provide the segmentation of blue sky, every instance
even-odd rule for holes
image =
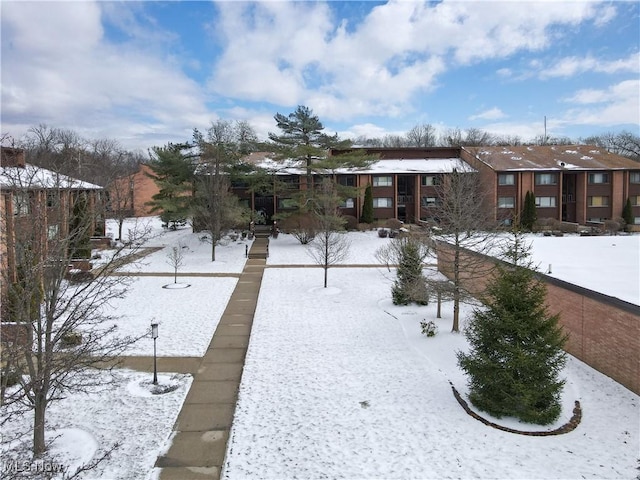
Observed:
[[[36,124],[72,129],[88,139],[114,138],[127,148],[142,148],[190,139],[194,127],[202,129],[217,119],[249,121],[262,139],[275,129],[274,113],[290,114],[299,105],[307,105],[320,117],[328,132],[351,138],[403,134],[417,124],[429,123],[442,133],[451,128],[476,128],[504,136],[518,135],[525,141],[543,133],[545,115],[549,135],[577,139],[591,135],[626,130],[640,135],[640,2],[630,2],[403,1],[259,2],[30,2],[5,0],[0,3],[2,46],[2,133],[18,138]]]

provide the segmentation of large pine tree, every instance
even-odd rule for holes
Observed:
[[[163,222],[174,228],[177,222],[185,221],[190,216],[191,199],[194,177],[194,170],[193,160],[185,153],[191,146],[184,144],[170,144],[165,147],[154,147],[153,152],[155,157],[149,164],[153,172],[151,176],[159,187],[159,192],[153,196],[150,204],[153,212],[158,212]]]
[[[477,309],[465,330],[465,334],[470,344],[470,353],[457,352],[459,365],[469,376],[470,400],[476,407],[497,417],[512,416],[529,423],[548,424],[556,420],[561,411],[560,396],[564,381],[559,379],[559,375],[566,362],[566,353],[562,350],[567,338],[558,324],[559,315],[549,315],[545,304],[546,290],[544,283],[537,278],[530,259],[530,247],[524,244],[523,234],[516,232],[504,254],[505,259],[509,264],[497,265],[497,273],[489,284],[483,302],[487,308]]]

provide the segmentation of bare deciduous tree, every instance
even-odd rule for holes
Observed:
[[[94,231],[96,218],[105,213],[97,211],[98,203],[80,213],[72,208],[79,186],[64,176],[42,176],[39,168],[3,168],[3,190],[26,201],[22,208],[13,202],[18,211],[3,210],[2,227],[8,247],[7,269],[3,268],[3,303],[5,316],[23,335],[13,345],[9,362],[16,373],[17,385],[4,391],[3,412],[34,412],[31,449],[35,458],[41,458],[46,452],[45,432],[47,411],[50,404],[64,398],[65,392],[82,391],[104,383],[104,377],[96,375],[96,369],[111,369],[114,365],[113,359],[136,339],[117,335],[117,327],[109,321],[111,317],[105,307],[111,300],[125,295],[128,277],[110,275],[122,262],[122,255],[135,253],[135,249],[113,251],[106,261],[89,272],[78,272],[68,268],[80,247],[76,240]],[[70,221],[72,212],[82,217]],[[5,422],[12,417],[2,415]],[[139,238],[147,232],[137,232]]]
[[[346,258],[349,252],[350,242],[343,230],[345,222],[339,212],[338,207],[340,200],[335,184],[330,178],[325,178],[322,183],[321,193],[315,197],[312,213],[316,221],[317,228],[315,238],[308,245],[308,253],[314,261],[324,269],[324,288],[327,288],[328,276],[328,269],[332,266],[341,262]]]
[[[461,254],[466,249],[482,252],[486,252],[492,248],[492,241],[495,237],[496,227],[492,209],[486,203],[487,194],[477,173],[470,170],[462,163],[451,174],[443,175],[443,180],[436,188],[438,198],[432,214],[438,219],[438,233],[435,240],[448,244],[453,251],[452,258],[447,258],[449,264],[448,271],[452,278],[452,295],[454,304],[452,332],[459,332],[459,319],[460,303],[468,300],[473,302],[473,298],[464,288],[463,275],[466,280],[487,274],[483,261],[468,258],[461,265]],[[439,246],[436,241],[436,251],[438,255],[444,255],[448,249]]]
[[[237,198],[231,191],[231,180],[239,163],[246,140],[252,134],[245,123],[236,124],[218,119],[207,131],[205,136],[195,129],[194,134],[194,140],[200,151],[200,161],[196,168],[195,195],[192,207],[194,229],[207,230],[210,234],[212,261],[215,261],[215,247],[225,233],[230,229],[239,225],[245,225],[249,223],[249,211],[241,206]]]
[[[177,246],[173,246],[167,255],[167,262],[174,270],[174,283],[177,283],[177,274],[180,267],[184,265],[184,250],[187,246],[180,244]]]

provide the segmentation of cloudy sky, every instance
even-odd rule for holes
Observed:
[[[525,141],[543,133],[545,115],[549,135],[575,138],[625,130],[639,134],[640,97],[639,2],[551,1],[386,1],[139,2],[67,1],[30,2],[5,0],[1,1],[1,105],[2,133],[18,138],[30,127],[40,124],[72,129],[88,139],[112,138],[128,148],[141,148],[190,139],[193,127],[204,128],[217,119],[249,121],[262,138],[275,129],[274,113],[290,114],[299,105],[309,106],[320,118],[328,132],[347,137],[401,134],[418,124],[429,123],[441,131],[451,128],[477,128],[501,135],[518,135]]]

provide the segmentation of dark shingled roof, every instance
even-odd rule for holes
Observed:
[[[551,146],[515,146],[493,147],[465,147],[463,148],[496,171],[525,170],[595,170],[640,169],[640,162],[609,152],[603,148],[591,145],[555,145]]]

